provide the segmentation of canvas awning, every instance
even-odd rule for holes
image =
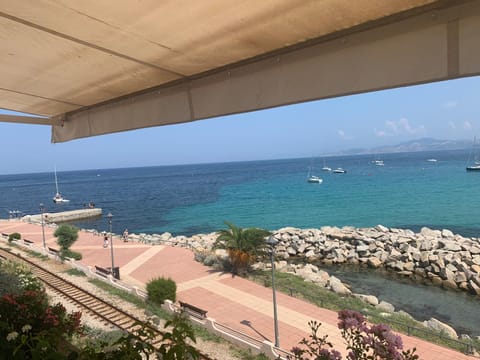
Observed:
[[[52,141],[61,142],[77,138],[146,127],[179,123],[348,94],[480,74],[480,0],[247,0],[241,1],[219,0],[134,1],[120,0],[86,1],[64,0],[3,0],[0,12],[0,108],[44,116],[48,118],[0,116],[0,120],[52,125]]]

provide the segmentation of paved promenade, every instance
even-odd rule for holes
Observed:
[[[130,242],[126,243],[114,237],[114,254],[115,266],[119,266],[122,281],[142,287],[151,279],[161,276],[170,277],[177,282],[177,299],[192,304],[208,311],[208,316],[218,322],[245,333],[260,340],[268,340],[274,343],[272,295],[271,290],[242,278],[214,271],[194,261],[193,254],[190,250],[166,246],[154,246]],[[336,312],[320,308],[285,294],[277,292],[280,344],[283,349],[289,350],[310,333],[307,323],[311,320],[319,320],[322,324],[320,329],[322,334],[328,334],[328,338],[338,350],[344,348],[344,342],[337,327],[337,316]],[[81,262],[85,265],[107,267],[111,266],[110,248],[103,248],[103,237],[80,231],[79,238],[71,249],[82,253],[83,257]],[[417,352],[421,359],[442,360],[459,360],[476,358],[411,337],[402,335],[405,348],[417,347]],[[0,221],[0,232],[5,233],[20,232],[23,238],[34,241],[36,246],[42,246],[42,226],[15,221]],[[57,247],[52,228],[45,227],[46,246]]]

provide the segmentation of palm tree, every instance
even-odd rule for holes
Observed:
[[[221,230],[217,232],[218,236],[216,241],[214,244],[214,248],[222,248],[228,251],[229,256],[232,267],[232,273],[239,274],[237,273],[247,271],[248,266],[252,264],[256,257],[262,253],[266,245],[265,242],[265,238],[270,235],[270,232],[266,230],[257,228],[247,228],[245,229],[238,227],[232,223],[225,221],[225,223],[229,229]]]

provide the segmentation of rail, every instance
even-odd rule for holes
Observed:
[[[0,248],[0,258],[7,259],[28,264],[33,274],[46,285],[61,295],[69,301],[84,309],[107,324],[110,324],[120,329],[133,334],[142,326],[152,332],[152,337],[148,340],[154,347],[158,347],[162,341],[164,332],[157,327],[144,321],[116,306],[91,293],[56,274],[44,268],[40,265],[18,254],[13,253],[8,249]],[[207,355],[200,351],[200,357],[204,360],[213,360]]]
[[[427,335],[436,337],[444,342],[450,342],[457,345],[459,349],[460,348],[464,349],[465,354],[475,354],[475,348],[472,343],[464,342],[450,337],[443,334],[442,332],[438,333],[436,332],[402,323],[402,322],[390,319],[389,321],[405,329],[408,336],[415,336],[415,334],[422,333]]]

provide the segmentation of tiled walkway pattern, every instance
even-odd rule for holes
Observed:
[[[177,282],[177,299],[208,310],[208,316],[223,324],[261,340],[273,341],[273,318],[272,293],[270,288],[266,288],[245,279],[214,271],[194,261],[192,252],[185,249],[166,246],[153,246],[130,242],[126,243],[119,239],[114,239],[114,256],[115,266],[119,266],[122,280],[133,285],[144,286],[149,280],[159,276],[170,277]],[[321,330],[322,334],[328,334],[328,339],[339,349],[344,348],[344,342],[337,327],[337,316],[335,312],[317,307],[298,299],[277,292],[280,342],[281,347],[288,350],[309,334],[308,321],[315,319],[322,322]],[[82,231],[72,249],[82,253],[84,265],[107,267],[111,266],[110,248],[103,248],[103,237]],[[474,358],[412,337],[402,336],[406,348],[416,347],[421,359],[441,360],[474,359]],[[0,232],[5,233],[20,232],[24,238],[34,241],[36,246],[42,246],[42,226],[20,222],[0,220]],[[45,227],[46,246],[57,247],[52,228]]]

